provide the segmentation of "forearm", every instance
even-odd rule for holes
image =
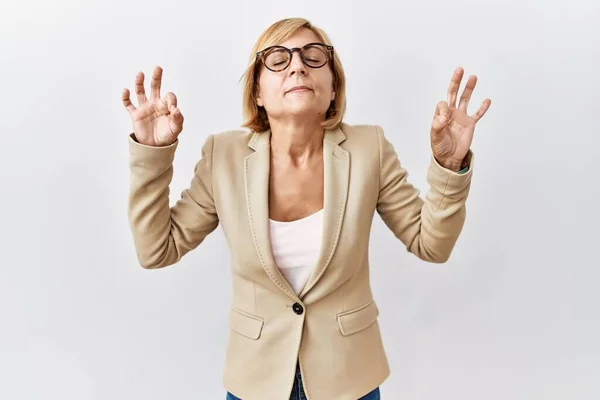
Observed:
[[[382,130],[378,129],[380,144],[380,190],[377,208],[384,222],[397,238],[405,244],[408,250],[421,259],[432,262],[443,262],[448,259],[464,224],[466,212],[465,205],[469,191],[472,172],[473,155],[470,151],[466,158],[470,168],[461,175],[442,166],[432,156],[427,176],[430,188],[424,198],[420,198],[420,191],[408,182],[408,172],[401,164],[392,145],[384,136]]]
[[[169,186],[173,173],[172,163],[177,145],[159,148],[151,148],[137,142],[131,136],[130,147],[130,185],[128,209],[129,221],[138,258],[141,265],[146,268],[158,268],[174,263],[179,258],[171,230],[171,213],[169,205]]]
[[[428,181],[430,188],[425,197],[419,218],[418,230],[414,229],[414,235],[407,248],[421,259],[432,262],[444,262],[448,260],[465,223],[466,217],[466,201],[469,193],[471,177],[470,170],[455,172],[443,167],[433,157],[428,172]],[[468,156],[468,164],[471,164],[473,157],[471,151]]]

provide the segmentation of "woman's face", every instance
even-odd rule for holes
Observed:
[[[325,65],[319,68],[311,68],[302,62],[299,52],[295,51],[288,67],[281,71],[275,72],[268,69],[261,63],[260,77],[258,81],[259,89],[257,100],[257,104],[265,108],[269,118],[280,119],[299,116],[312,119],[325,119],[325,115],[335,95],[333,88],[333,75],[328,61]],[[310,43],[320,42],[317,36],[309,29],[303,29],[295,35],[280,45],[289,49],[300,48]],[[324,55],[316,48],[305,53],[308,62],[316,62]],[[286,56],[284,52],[280,52],[271,56],[272,66],[284,61]],[[329,55],[325,52],[324,56],[329,60]]]

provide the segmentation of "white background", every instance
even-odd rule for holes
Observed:
[[[150,75],[155,64],[164,67],[163,93],[175,91],[186,121],[176,158],[171,193],[173,202],[189,182],[206,135],[241,126],[241,77],[255,39],[270,24],[289,15],[306,17],[329,33],[346,69],[348,84],[346,123],[381,124],[423,194],[428,188],[425,178],[429,157],[429,125],[437,102],[444,99],[453,68],[460,65],[480,78],[469,111],[474,112],[484,98],[491,97],[492,107],[478,125],[473,147],[476,161],[466,225],[450,261],[444,265],[425,264],[409,254],[376,215],[371,244],[373,286],[392,374],[382,387],[383,400],[599,399],[600,333],[598,283],[600,279],[598,181],[600,61],[600,3],[594,0],[561,2],[456,0],[336,2],[230,1],[3,1],[0,7],[0,195],[0,399],[88,400],[224,399],[221,380],[230,292],[229,254],[220,228],[178,264],[158,271],[146,271],[137,264],[126,212],[129,177],[127,136],[132,125],[119,97],[124,86],[131,90],[138,70]]]

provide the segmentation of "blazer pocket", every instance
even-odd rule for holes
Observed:
[[[374,300],[371,300],[370,302],[354,309],[337,314],[337,321],[341,332],[344,337],[366,329],[376,321],[379,315],[379,311]]]
[[[230,328],[244,336],[255,340],[259,338],[265,321],[259,317],[250,314],[235,308],[231,308],[229,318]]]

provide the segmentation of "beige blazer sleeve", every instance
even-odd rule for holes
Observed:
[[[432,156],[427,176],[430,189],[423,200],[420,196],[420,191],[407,181],[407,172],[401,164],[392,144],[387,140],[381,128],[377,126],[380,154],[380,189],[377,206],[377,210],[385,223],[398,239],[402,241],[410,252],[425,261],[441,263],[448,260],[463,227],[466,215],[466,201],[470,188],[474,157],[471,150],[468,154],[469,170],[462,175],[442,167]]]
[[[128,211],[129,221],[139,262],[145,268],[159,268],[176,263],[188,252],[196,247],[217,227],[219,223],[214,201],[212,185],[212,160],[214,137],[210,135],[202,147],[202,159],[195,165],[193,177],[189,186],[181,193],[181,197],[172,208],[169,202],[169,187],[173,174],[173,160],[179,142],[163,147],[152,147],[138,143],[132,133],[129,138],[130,189]]]

